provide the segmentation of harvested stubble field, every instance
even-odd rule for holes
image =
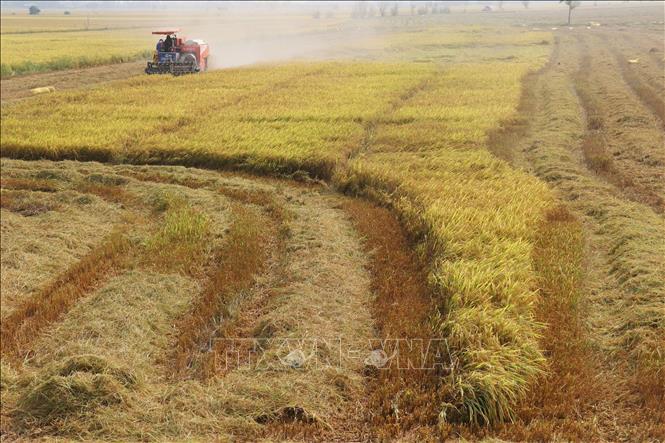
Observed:
[[[122,440],[240,439],[435,440],[458,437],[522,440],[657,440],[665,438],[663,399],[665,226],[663,216],[662,62],[644,39],[633,38],[631,22],[659,14],[662,31],[662,9],[606,10],[607,26],[547,31],[514,25],[512,15],[478,24],[451,23],[431,17],[393,18],[350,46],[338,46],[321,60],[228,69],[185,78],[135,77],[90,89],[62,92],[2,105],[2,430],[5,436]],[[383,338],[438,338],[438,370],[399,369],[371,370],[364,360]],[[533,21],[553,20],[550,12],[533,11]],[[423,360],[416,350],[402,350],[404,359]],[[657,43],[651,25],[639,31]],[[636,52],[644,63],[626,62]],[[341,337],[344,353],[334,346]]]

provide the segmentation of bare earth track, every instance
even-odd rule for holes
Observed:
[[[116,80],[142,74],[145,67],[145,61],[133,62],[62,71],[58,71],[13,77],[0,80],[0,95],[3,104],[32,96],[31,89],[46,86],[54,86],[56,90],[77,89],[83,87],[90,87]]]

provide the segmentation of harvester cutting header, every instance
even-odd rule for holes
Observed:
[[[157,45],[152,61],[147,63],[145,71],[148,74],[171,74],[176,76],[190,73],[194,73],[207,70],[208,65],[209,47],[205,41],[201,40],[188,40],[183,37],[178,37],[179,29],[172,29],[174,30],[153,31],[152,35],[163,35],[167,37],[160,39]]]

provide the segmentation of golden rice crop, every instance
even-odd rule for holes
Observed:
[[[497,31],[495,27],[484,25],[475,25],[467,24],[463,28],[457,27],[438,28],[434,27],[412,33],[395,33],[389,37],[392,45],[405,48],[409,51],[420,46],[438,46],[461,47],[478,45],[493,46],[499,46],[506,45],[510,46],[539,44],[545,41],[551,41],[551,33],[545,31],[515,32],[506,33]]]
[[[397,209],[410,231],[420,237],[432,256],[430,280],[440,306],[437,321],[438,327],[453,349],[459,350],[454,356],[460,371],[451,382],[459,396],[454,404],[457,409],[446,414],[476,421],[496,421],[511,417],[510,406],[525,393],[528,380],[537,374],[543,360],[538,343],[538,328],[533,318],[533,306],[536,300],[530,254],[533,244],[534,227],[544,208],[551,204],[552,197],[544,184],[515,171],[483,149],[486,132],[513,111],[519,92],[519,77],[528,69],[528,65],[511,64],[510,68],[493,63],[482,65],[458,65],[444,72],[377,126],[375,135],[377,143],[350,162],[350,171],[343,181],[345,186],[378,197]],[[452,121],[458,131],[448,131]]]
[[[15,11],[11,11],[7,9],[3,9],[0,21],[2,29],[1,34],[62,33],[73,31],[122,29],[153,26],[162,20],[162,12],[159,19],[152,14],[140,14],[135,12],[130,14],[97,13],[89,10],[85,11],[77,10],[70,11],[70,15],[46,11],[42,11],[39,15],[33,16],[27,15],[27,8]]]
[[[460,55],[459,62],[440,67],[432,63],[308,63],[235,69],[184,78],[139,78],[116,83],[112,88],[52,94],[2,108],[2,155],[16,157],[80,158],[147,163],[177,163],[196,166],[244,168],[264,173],[279,174],[301,171],[332,182],[347,192],[368,195],[394,208],[427,257],[430,265],[429,281],[439,307],[433,316],[440,334],[449,341],[457,367],[450,380],[454,396],[441,412],[450,420],[490,422],[511,418],[512,409],[541,369],[543,358],[538,342],[539,325],[534,319],[534,305],[537,301],[531,257],[537,223],[553,198],[544,184],[494,158],[485,148],[486,133],[516,112],[522,76],[542,63],[550,49],[540,43],[547,35],[516,34],[502,37],[501,44],[511,50],[480,48],[474,64],[464,63],[472,49]],[[437,34],[417,38],[434,42],[426,54],[437,50]]]
[[[159,17],[152,14],[95,14],[88,11],[72,11],[73,15],[66,16],[50,14],[36,16],[10,15],[4,9],[1,18],[0,61],[1,77],[125,62],[150,57],[157,39],[150,31],[163,27],[165,23],[177,23],[186,35],[198,38],[208,38],[214,34],[214,40],[224,41],[228,45],[233,46],[246,40],[245,34],[248,27],[260,30],[266,36],[279,37],[301,35],[305,38],[312,33],[338,31],[343,22],[338,18],[328,17],[324,20],[314,21],[310,17],[295,14],[285,15],[276,20],[271,16],[238,16],[227,12],[220,14],[187,15],[183,17],[181,13],[160,11]]]
[[[149,57],[152,52],[154,40],[147,30],[116,30],[112,31],[87,31],[60,33],[3,34],[0,40],[0,50],[1,76],[4,77],[21,74],[77,68],[113,63],[119,63]]]

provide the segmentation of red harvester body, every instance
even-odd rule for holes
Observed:
[[[145,71],[148,74],[166,74],[179,75],[198,72],[207,70],[208,66],[209,46],[204,40],[188,40],[183,37],[178,37],[179,28],[174,30],[153,31],[152,34],[166,36],[166,40],[155,53],[152,61],[147,63]]]

